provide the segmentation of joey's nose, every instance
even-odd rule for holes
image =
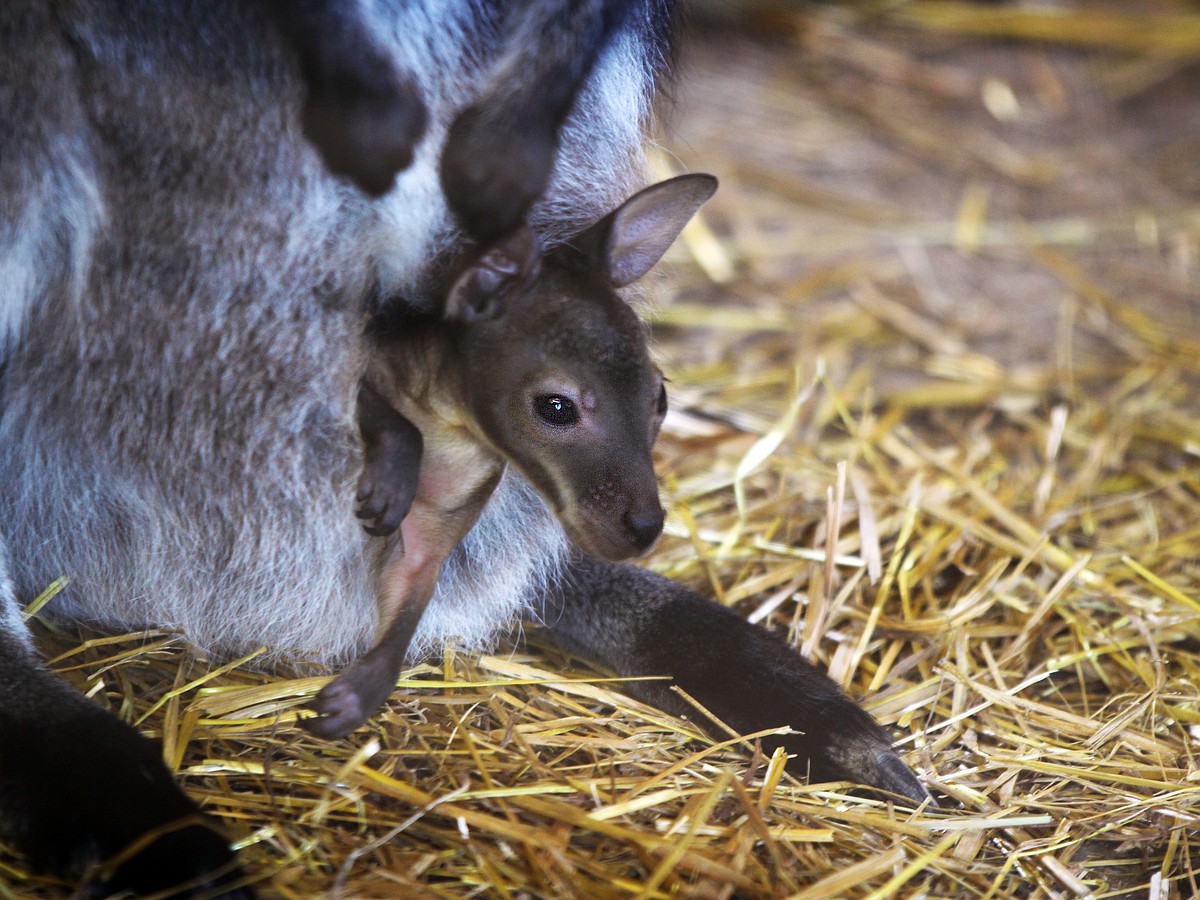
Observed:
[[[624,523],[632,542],[639,551],[645,551],[652,545],[661,533],[664,523],[664,514],[661,507],[652,511],[628,512],[624,518]]]

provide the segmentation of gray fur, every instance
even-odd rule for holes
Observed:
[[[12,583],[9,576],[4,542],[0,534],[0,635],[11,636],[15,641],[26,647],[30,646],[29,636],[23,620],[20,608],[17,603]]]
[[[574,234],[623,201],[645,183],[642,143],[646,120],[650,114],[650,96],[646,89],[657,64],[633,32],[619,34],[601,58],[592,77],[576,102],[575,111],[562,132],[558,162],[553,171],[546,197],[533,211],[532,222],[548,248]]]
[[[48,612],[113,628],[150,626],[177,629],[205,650],[229,656],[267,643],[271,661],[285,655],[340,665],[358,655],[372,641],[375,615],[363,534],[350,508],[358,460],[352,396],[363,367],[362,312],[376,283],[421,304],[431,261],[456,243],[455,230],[438,188],[436,162],[450,115],[483,91],[497,38],[479,29],[472,2],[376,2],[368,10],[421,86],[431,119],[414,163],[380,202],[371,203],[325,172],[297,125],[301,91],[294,64],[254,3],[165,4],[86,0],[54,8],[29,0],[0,13],[0,58],[9,60],[0,88],[0,117],[22,140],[20,152],[0,155],[6,217],[0,229],[0,336],[6,338],[0,387],[0,511],[16,594],[27,599],[61,574],[73,581]],[[424,652],[450,638],[483,646],[555,578],[563,545],[560,530],[525,485],[510,476],[451,563],[420,629],[414,651]],[[614,204],[636,180],[649,69],[634,37],[622,37],[606,52],[567,129],[550,197],[532,215],[547,231],[566,234]],[[24,80],[37,72],[28,101]]]

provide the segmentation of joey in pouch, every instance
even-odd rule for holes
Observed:
[[[541,493],[576,546],[614,562],[647,551],[664,524],[650,451],[667,408],[666,383],[648,353],[645,327],[617,292],[649,271],[717,185],[712,175],[685,175],[644,189],[585,231],[541,257],[537,241],[528,229],[519,230],[474,259],[451,285],[442,315],[379,340],[358,399],[359,421],[366,449],[358,496],[368,532],[382,536],[399,532],[379,548],[383,558],[376,585],[381,637],[373,649],[319,693],[312,705],[321,717],[304,722],[310,731],[326,737],[341,736],[361,724],[390,694],[445,559],[473,525],[509,463]]]

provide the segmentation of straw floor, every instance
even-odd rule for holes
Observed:
[[[1200,882],[1200,486],[1200,308],[1200,95],[1191,63],[1200,55],[1200,10],[1181,2],[1023,6],[907,2],[876,18],[848,5],[773,11],[697,29],[658,162],[662,171],[712,170],[724,186],[671,256],[653,337],[672,382],[672,409],[659,448],[669,533],[647,563],[792,639],[886,724],[944,806],[914,813],[848,794],[844,785],[804,785],[735,740],[717,744],[682,722],[626,699],[606,675],[530,640],[485,658],[451,655],[414,670],[386,712],[345,742],[316,742],[294,726],[294,707],[322,682],[267,677],[198,660],[172,635],[41,634],[59,672],[161,741],[185,788],[226,824],[266,897],[407,897],[1193,897]],[[0,897],[61,896],[67,891],[0,852]]]

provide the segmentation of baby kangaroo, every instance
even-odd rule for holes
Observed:
[[[359,392],[358,415],[365,450],[358,511],[372,534],[388,536],[376,586],[381,636],[376,646],[321,691],[310,705],[319,715],[304,724],[321,737],[342,737],[364,722],[392,692],[412,636],[435,587],[442,564],[474,524],[510,462],[547,500],[570,538],[586,552],[616,561],[645,552],[659,536],[664,521],[650,452],[668,405],[663,376],[650,359],[643,324],[616,291],[646,274],[717,187],[714,176],[697,174],[670,179],[641,191],[574,239],[542,256],[533,234],[525,228],[491,248],[458,276],[448,294],[442,317],[406,323],[402,334],[382,338]]]

